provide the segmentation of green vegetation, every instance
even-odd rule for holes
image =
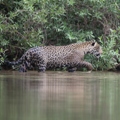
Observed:
[[[43,45],[63,45],[76,42],[88,40],[93,39],[93,38],[100,43],[103,48],[103,54],[101,58],[97,61],[91,57],[86,57],[87,61],[92,61],[96,70],[107,70],[115,67],[115,65],[119,63],[120,41],[119,42],[120,36],[120,0],[1,0],[0,3],[0,53],[2,53],[0,60],[0,67],[4,60],[4,59],[15,60],[19,58],[23,53],[26,50],[31,47]]]

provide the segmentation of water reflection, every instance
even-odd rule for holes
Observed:
[[[91,74],[87,73],[79,72],[72,73],[64,72],[54,72],[56,71],[51,72],[39,73],[31,71],[26,73],[12,72],[1,72],[0,75],[0,120],[57,120],[119,120],[120,116],[120,107],[119,103],[120,99],[120,84],[119,80],[120,77],[119,73],[115,73],[93,72]]]

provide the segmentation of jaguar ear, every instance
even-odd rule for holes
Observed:
[[[94,40],[91,45],[94,46],[96,42]]]

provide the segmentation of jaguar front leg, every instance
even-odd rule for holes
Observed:
[[[79,64],[79,66],[84,67],[85,67],[90,71],[94,70],[93,69],[93,67],[91,63],[85,61],[81,61]]]
[[[67,67],[67,71],[69,72],[73,72],[77,70],[77,68],[75,67]]]

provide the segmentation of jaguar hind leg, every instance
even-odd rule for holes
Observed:
[[[47,66],[46,58],[45,60],[43,56],[42,59],[40,56],[37,62],[38,64],[37,63],[38,68],[38,72],[45,72],[46,70],[46,64]]]
[[[40,64],[38,67],[38,72],[45,72],[46,70],[46,65],[44,64]]]
[[[27,72],[27,68],[25,64],[24,63],[21,65],[20,66],[19,72]]]

